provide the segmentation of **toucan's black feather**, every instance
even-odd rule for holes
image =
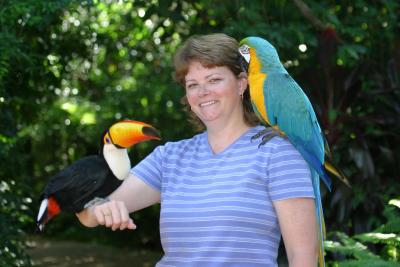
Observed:
[[[76,213],[82,211],[85,204],[93,199],[93,196],[102,197],[106,197],[116,189],[122,182],[122,181],[116,178],[108,166],[104,158],[100,155],[94,155],[81,158],[55,175],[51,177],[49,182],[45,188],[40,199],[46,198],[50,196],[54,197],[60,206],[61,210]]]

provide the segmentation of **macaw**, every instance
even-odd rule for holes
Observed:
[[[128,176],[131,167],[127,149],[137,143],[148,140],[155,139],[160,139],[159,133],[151,125],[141,122],[129,120],[124,120],[114,124],[102,134],[100,150],[98,155],[92,155],[81,158],[65,168],[50,178],[41,195],[39,201],[41,202],[37,218],[37,227],[39,231],[42,231],[47,222],[62,211],[77,213],[81,211],[85,208],[96,203],[105,202],[104,198],[114,191]]]
[[[273,45],[264,39],[257,37],[248,37],[240,41],[239,51],[245,62],[247,68],[251,103],[255,113],[261,121],[271,127],[260,133],[256,136],[264,135],[261,145],[265,143],[274,136],[279,135],[287,137],[288,139],[301,154],[308,164],[310,168],[314,193],[317,218],[317,225],[319,225],[318,236],[320,244],[319,255],[319,260],[320,266],[325,266],[323,241],[325,237],[325,226],[322,207],[320,191],[320,178],[324,182],[328,189],[331,190],[331,181],[326,172],[327,169],[347,182],[343,174],[325,161],[325,153],[330,153],[327,144],[310,101],[299,85],[292,78],[281,63],[277,52]]]

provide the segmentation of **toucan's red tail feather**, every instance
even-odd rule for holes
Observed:
[[[42,231],[47,222],[53,217],[59,213],[60,213],[60,208],[57,202],[53,197],[48,197],[50,198],[44,198],[41,203],[38,214],[37,219],[37,227],[39,231]]]
[[[58,203],[57,202],[54,197],[49,197],[48,210],[49,215],[52,217],[53,217],[58,214],[60,213],[60,207]]]

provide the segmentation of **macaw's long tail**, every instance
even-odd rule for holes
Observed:
[[[315,199],[316,214],[317,220],[317,230],[318,234],[319,250],[318,257],[319,267],[324,267],[325,265],[324,254],[324,242],[326,234],[326,232],[323,212],[320,191],[320,178],[318,174],[315,170],[311,170],[312,182],[314,191]]]
[[[325,170],[332,174],[340,180],[346,185],[350,188],[351,188],[350,182],[343,172],[333,164],[331,159],[329,156],[325,156],[325,160],[324,165]]]
[[[333,164],[333,160],[332,154],[330,150],[329,145],[325,137],[324,140],[324,149],[325,153],[324,166],[325,170],[332,174],[340,180],[350,188],[352,188],[348,179],[345,175],[338,167]]]

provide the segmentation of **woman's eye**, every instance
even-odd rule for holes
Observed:
[[[212,83],[216,83],[222,80],[220,79],[222,78],[212,78],[212,80],[211,78],[209,82]]]
[[[199,85],[197,84],[190,84],[185,87],[188,89],[194,89]]]

